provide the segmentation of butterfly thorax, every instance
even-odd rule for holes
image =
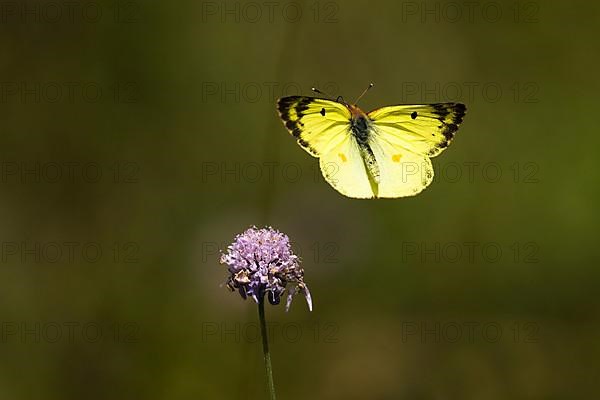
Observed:
[[[346,104],[346,105],[351,113],[351,119],[350,121],[352,133],[360,144],[367,144],[369,136],[369,128],[370,122],[369,118],[358,106],[352,105]]]
[[[368,173],[369,181],[371,185],[371,189],[376,197],[378,192],[378,184],[380,180],[380,170],[373,152],[369,144],[369,133],[371,129],[371,121],[367,115],[360,108],[355,105],[345,104],[351,113],[350,126],[352,134],[356,139],[363,162]]]

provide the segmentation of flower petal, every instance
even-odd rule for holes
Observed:
[[[289,289],[286,302],[286,306],[285,311],[288,312],[291,305],[292,299],[296,292],[296,288],[297,287],[293,286]]]
[[[300,286],[300,291],[304,294],[306,301],[308,305],[309,311],[313,312],[312,311],[312,298],[309,290],[307,286],[303,283]]]

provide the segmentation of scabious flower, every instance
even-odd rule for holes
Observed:
[[[234,242],[228,247],[227,252],[222,254],[220,262],[227,265],[230,275],[227,281],[227,287],[233,291],[237,290],[245,300],[249,295],[258,303],[266,295],[270,303],[274,305],[279,304],[284,291],[288,290],[286,306],[288,312],[293,296],[299,292],[305,296],[309,308],[312,312],[312,302],[309,290],[303,280],[304,271],[300,266],[300,260],[292,251],[288,236],[270,227],[259,229],[252,227],[241,234],[237,235]]]

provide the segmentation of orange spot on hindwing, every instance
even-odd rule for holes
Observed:
[[[347,162],[347,158],[345,154],[341,153],[338,154],[338,155],[340,158],[342,162]]]
[[[392,157],[392,161],[395,162],[400,162],[400,160],[402,156],[401,154],[394,154]]]

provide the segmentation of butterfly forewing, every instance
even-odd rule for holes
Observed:
[[[460,103],[438,103],[427,105],[404,105],[383,107],[372,111],[368,113],[375,131],[387,139],[391,143],[406,148],[407,150],[433,157],[437,155],[447,147],[453,138],[458,126],[462,121],[466,111],[465,105]]]
[[[338,145],[348,135],[350,112],[343,104],[325,99],[300,96],[291,96],[278,99],[278,110],[281,118],[292,135],[296,137],[299,144],[312,155],[316,157],[326,153]]]

